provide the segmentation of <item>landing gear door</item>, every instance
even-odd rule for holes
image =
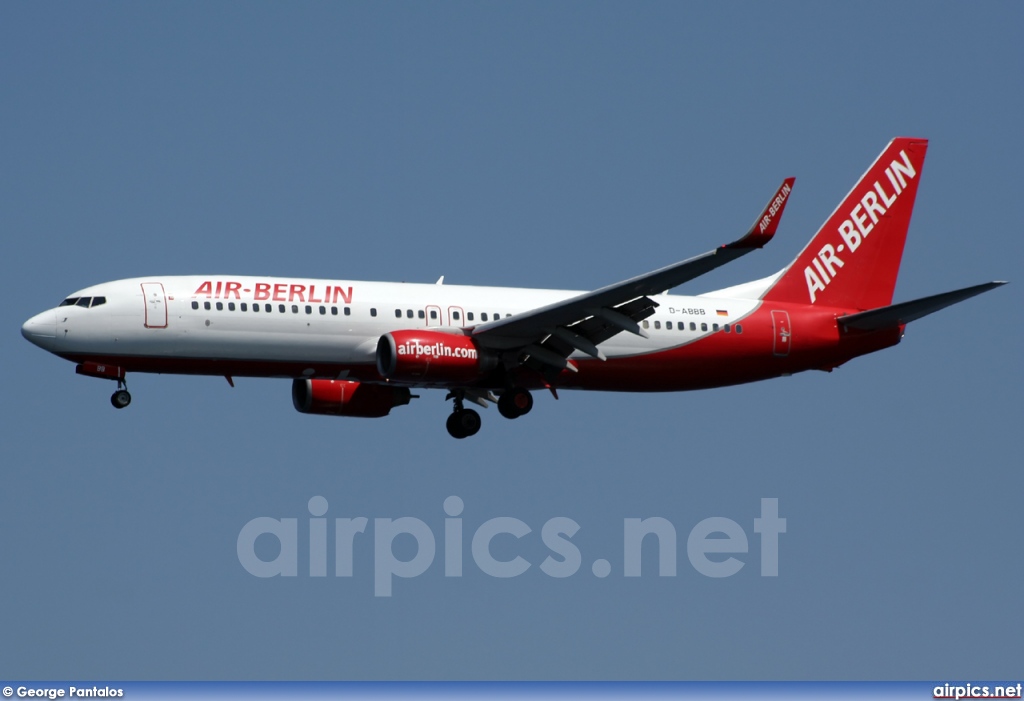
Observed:
[[[771,310],[774,333],[774,355],[778,357],[784,357],[789,355],[792,342],[791,339],[792,334],[788,312],[783,310]]]
[[[145,319],[144,324],[146,328],[166,328],[168,317],[165,292],[162,283],[155,282],[141,283],[145,306]]]

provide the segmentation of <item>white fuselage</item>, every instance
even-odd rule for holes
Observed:
[[[75,292],[69,299],[105,297],[105,303],[90,308],[71,303],[42,313],[26,323],[26,336],[36,344],[66,358],[167,358],[224,363],[224,373],[214,368],[201,373],[294,377],[297,365],[308,365],[299,376],[322,376],[319,365],[338,366],[340,375],[347,376],[353,366],[374,366],[377,341],[382,334],[401,329],[432,327],[453,332],[577,296],[575,291],[423,284],[313,280],[234,276],[176,276],[127,279],[101,284]],[[649,353],[688,344],[713,333],[722,325],[739,322],[758,306],[758,300],[659,295],[652,298],[660,305],[655,315],[644,323],[650,338],[621,333],[600,346],[609,359]],[[253,363],[254,372],[247,373],[245,362]]]

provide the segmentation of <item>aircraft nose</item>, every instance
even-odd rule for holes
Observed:
[[[22,327],[22,335],[30,342],[45,349],[52,347],[56,338],[56,311],[52,309],[36,315],[25,322]]]

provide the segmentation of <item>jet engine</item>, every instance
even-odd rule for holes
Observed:
[[[301,413],[310,414],[376,418],[388,415],[393,407],[409,404],[411,397],[409,388],[386,385],[367,384],[348,380],[325,380],[295,379],[292,388],[292,398],[295,409]]]
[[[480,349],[471,337],[467,336],[424,329],[420,330],[398,330],[381,336],[378,342],[376,356],[378,372],[384,377],[399,382],[427,385],[437,384],[443,386],[478,380],[497,366],[497,356],[485,349]]]

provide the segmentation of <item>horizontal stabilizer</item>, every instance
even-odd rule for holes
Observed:
[[[974,286],[854,314],[840,317],[837,320],[843,327],[861,330],[877,330],[906,324],[957,303],[1005,284],[1005,281],[995,281]]]

